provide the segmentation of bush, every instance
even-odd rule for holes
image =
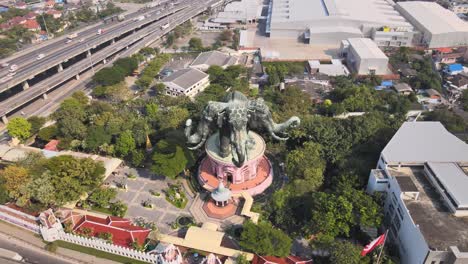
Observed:
[[[55,253],[57,251],[58,247],[57,243],[55,242],[51,242],[49,243],[48,243],[45,245],[45,249],[50,252]]]
[[[106,86],[114,85],[124,81],[125,75],[125,70],[120,67],[114,67],[110,68],[106,68],[102,69],[95,74],[91,79],[99,85]]]
[[[128,208],[126,204],[125,204],[120,201],[117,202],[112,204],[111,203],[110,209],[112,213],[112,215],[120,217],[124,217],[126,213]]]

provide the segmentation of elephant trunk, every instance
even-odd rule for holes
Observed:
[[[192,147],[187,147],[190,149],[197,149],[201,147],[205,142],[207,138],[208,132],[209,134],[208,126],[205,125],[203,121],[198,124],[197,130],[195,133],[191,134],[192,128],[192,121],[193,120],[189,119],[186,121],[185,134],[185,135],[187,139],[187,143],[190,144],[197,144],[196,146]]]
[[[231,135],[232,137],[233,146],[232,151],[233,157],[233,161],[237,167],[241,167],[244,163],[247,157],[247,150],[246,146],[247,140],[247,133],[245,129],[244,130],[238,131],[233,131]]]

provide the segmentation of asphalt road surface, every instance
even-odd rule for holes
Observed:
[[[73,262],[64,260],[54,256],[49,255],[34,247],[27,245],[20,241],[16,242],[16,240],[11,240],[7,238],[2,234],[0,237],[0,247],[9,250],[14,251],[21,255],[25,259],[25,263],[44,264],[69,264]]]

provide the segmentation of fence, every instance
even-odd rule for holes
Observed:
[[[87,238],[80,236],[72,234],[61,232],[60,240],[83,246],[92,248],[110,253],[115,254],[122,256],[152,263],[157,263],[158,255],[149,254],[144,252],[139,251],[129,248],[107,243],[106,241],[91,238]]]
[[[21,219],[3,212],[0,212],[0,219],[15,225],[29,230],[35,233],[40,233],[39,229],[39,225]]]

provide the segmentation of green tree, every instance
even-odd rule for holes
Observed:
[[[131,131],[130,130],[126,130],[119,136],[116,142],[115,146],[116,152],[120,155],[118,156],[124,157],[131,153],[131,152],[135,150],[136,146],[135,139],[134,139]]]
[[[120,201],[114,203],[112,203],[110,209],[112,213],[112,215],[120,217],[124,217],[126,213],[128,208],[126,204],[125,204]]]
[[[100,85],[104,86],[108,86],[117,84],[124,81],[125,76],[125,72],[123,70],[119,70],[119,67],[112,67],[110,68],[105,68],[100,70],[92,77],[93,81]]]
[[[62,31],[65,23],[64,22],[61,18],[55,19],[52,15],[46,14],[42,14],[41,16],[36,18],[37,21],[40,25],[42,30],[46,31],[47,30],[51,33],[56,33]]]
[[[175,129],[181,126],[189,116],[189,113],[187,109],[180,107],[171,107],[161,114],[159,116],[158,122],[161,129]]]
[[[15,117],[10,120],[7,125],[8,134],[12,137],[18,138],[20,141],[24,141],[30,137],[31,135],[31,130],[32,126],[25,118],[21,117]]]
[[[84,193],[92,190],[99,186],[102,182],[105,171],[105,169],[102,162],[96,162],[89,158],[81,159],[66,155],[49,158],[44,166],[44,167],[50,176],[50,182],[54,188],[55,201],[57,205],[62,205],[65,203],[76,200]]]
[[[90,100],[89,101],[89,97],[82,91],[76,91],[78,92],[74,92],[71,97],[75,99],[82,105],[88,105]]]
[[[5,33],[9,36],[19,42],[24,43],[31,43],[34,38],[34,34],[29,30],[23,27],[23,26],[18,25],[13,27]]]
[[[38,138],[45,141],[49,141],[54,138],[58,135],[58,130],[56,125],[52,125],[43,128],[39,130],[38,134]]]
[[[306,142],[303,147],[289,152],[286,159],[286,170],[293,183],[295,188],[298,193],[303,193],[316,190],[322,186],[323,180],[323,175],[325,168],[325,161],[321,157],[321,145],[311,142]]]
[[[203,50],[203,44],[201,39],[199,38],[194,37],[189,40],[189,49],[195,51],[199,51]]]
[[[2,59],[15,52],[17,48],[15,39],[6,38],[2,38],[1,40],[0,38],[0,58],[2,58]]]
[[[462,93],[461,97],[460,98],[461,103],[464,110],[467,111],[468,111],[468,89],[465,89]]]
[[[468,128],[468,122],[466,121],[460,116],[451,110],[450,110],[446,108],[441,108],[443,109],[437,109],[433,111],[426,114],[426,120],[434,121],[438,121],[442,123],[449,131],[454,132],[465,132]]]
[[[136,59],[134,58],[128,57],[126,58],[121,58],[114,62],[114,66],[122,68],[124,70],[124,74],[127,76],[131,75],[138,67],[138,63]]]
[[[116,197],[117,193],[116,189],[112,188],[99,188],[92,192],[88,199],[94,206],[102,208],[106,208],[110,207],[111,201]]]
[[[243,230],[241,234],[240,244],[243,249],[262,255],[284,257],[289,255],[292,244],[292,240],[285,233],[280,230],[275,228],[267,222],[262,222],[255,224],[250,221],[246,221],[243,226]]]
[[[311,212],[310,223],[305,228],[309,234],[315,234],[322,233],[334,237],[341,235],[348,236],[350,230],[353,217],[352,212],[353,212],[352,203],[342,196],[338,196],[333,194],[329,194],[322,192],[316,192],[310,194],[311,207],[309,209]]]
[[[162,140],[157,143],[155,148],[155,152],[153,156],[153,165],[150,169],[156,174],[165,176],[171,178],[176,178],[179,174],[183,172],[186,167],[193,164],[193,157],[191,152],[186,150],[185,147],[178,144],[174,142],[169,142],[165,140]]]
[[[32,116],[27,119],[27,120],[31,125],[31,131],[30,129],[31,134],[37,134],[42,127],[45,123],[46,122],[46,118],[37,116]]]
[[[88,129],[87,135],[85,139],[84,144],[85,149],[89,150],[93,152],[97,151],[101,145],[105,144],[109,144],[111,142],[112,136],[108,133],[107,132],[104,127],[100,126],[93,126]]]
[[[31,181],[31,177],[27,169],[15,165],[11,165],[0,171],[0,176],[4,185],[6,190],[11,198],[18,199],[21,195],[21,188],[26,185]]]
[[[331,248],[330,255],[330,262],[336,264],[355,264],[364,263],[360,261],[362,261],[362,257],[360,256],[361,248],[355,245],[350,242],[344,241],[336,241]]]

